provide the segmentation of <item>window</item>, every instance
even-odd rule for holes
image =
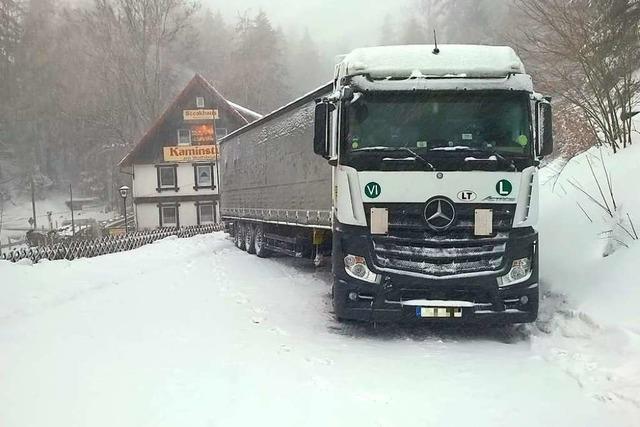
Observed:
[[[194,166],[195,184],[194,189],[205,188],[214,189],[213,172],[214,164],[196,164]]]
[[[180,129],[177,131],[178,135],[178,145],[191,145],[191,131],[188,129]]]
[[[170,190],[178,191],[177,182],[177,175],[176,170],[177,166],[172,165],[170,166],[157,166],[157,185],[158,183],[157,191]]]
[[[228,133],[228,132],[227,128],[216,128],[216,136],[220,138],[221,138],[225,137]]]
[[[178,206],[176,205],[164,206],[160,205],[160,227],[178,227]]]
[[[196,107],[199,108],[204,108],[205,106],[205,102],[204,97],[197,97],[196,100]]]
[[[197,206],[198,212],[198,216],[199,224],[215,223],[215,209],[213,204],[199,204]]]

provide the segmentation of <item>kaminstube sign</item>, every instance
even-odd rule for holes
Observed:
[[[196,146],[176,146],[164,147],[164,162],[185,162],[196,161],[213,160],[217,159],[217,145],[198,145]]]

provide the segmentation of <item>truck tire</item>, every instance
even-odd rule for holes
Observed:
[[[239,224],[236,222],[233,226],[233,235],[232,233],[233,243],[234,245],[239,248]]]
[[[245,247],[247,252],[251,254],[255,254],[255,228],[251,223],[247,223],[245,230]]]
[[[245,244],[245,240],[246,226],[244,223],[239,223],[238,228],[237,234],[238,238],[237,243],[237,247],[242,250],[246,250]]]
[[[261,258],[265,258],[269,256],[269,251],[265,247],[264,228],[262,224],[257,224],[254,230],[254,239],[253,237],[254,245],[254,251],[257,256]]]

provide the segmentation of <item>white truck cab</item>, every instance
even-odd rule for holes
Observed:
[[[334,278],[334,309],[339,318],[373,321],[430,319],[453,322],[476,321],[515,323],[535,321],[538,309],[538,167],[540,159],[553,152],[550,100],[534,92],[532,81],[515,52],[510,47],[454,45],[413,45],[355,49],[337,65],[332,93],[316,101],[314,151],[329,161],[333,170],[332,255]]]

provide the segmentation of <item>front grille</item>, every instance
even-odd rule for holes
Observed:
[[[483,205],[461,204],[456,205],[456,221],[448,231],[437,232],[428,227],[423,215],[425,205],[421,204],[399,206],[390,205],[368,205],[366,211],[368,216],[371,207],[387,208],[389,213],[389,235],[373,235],[374,261],[377,267],[412,272],[439,277],[497,271],[501,269],[514,216],[515,205]],[[474,211],[479,208],[493,210],[493,235],[478,237],[474,235]]]

